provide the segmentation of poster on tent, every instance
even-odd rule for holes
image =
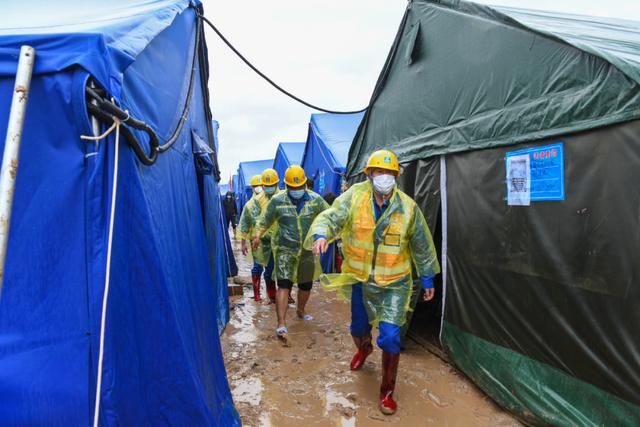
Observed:
[[[527,206],[536,201],[560,201],[565,199],[564,170],[564,142],[559,142],[554,144],[524,149],[506,153],[506,160],[507,204],[511,206]]]

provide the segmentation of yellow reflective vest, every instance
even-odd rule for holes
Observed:
[[[412,262],[419,276],[432,276],[439,273],[440,269],[434,244],[423,214],[411,198],[396,188],[389,199],[389,205],[377,221],[375,221],[373,191],[370,183],[366,181],[354,185],[346,192],[335,200],[331,208],[320,214],[313,223],[305,241],[305,247],[311,248],[315,235],[326,236],[328,242],[341,238],[343,254],[342,277],[333,277],[345,285],[361,282],[372,282],[379,286],[386,286],[403,281],[411,284]]]

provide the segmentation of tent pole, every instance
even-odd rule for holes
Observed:
[[[19,59],[8,124],[3,157],[0,173],[0,297],[4,278],[6,254],[14,193],[18,167],[19,153],[26,110],[35,56],[35,50],[32,46],[23,45],[20,50]]]

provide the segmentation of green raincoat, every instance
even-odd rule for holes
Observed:
[[[313,281],[318,277],[321,271],[319,260],[312,255],[311,251],[303,249],[303,241],[314,219],[323,211],[329,207],[322,197],[312,191],[307,190],[304,205],[298,214],[296,207],[291,201],[285,190],[272,198],[260,220],[257,235],[261,236],[269,232],[273,233],[271,242],[275,260],[274,275],[278,280],[289,280],[296,283],[304,283]]]

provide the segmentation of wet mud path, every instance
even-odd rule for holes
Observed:
[[[348,331],[349,309],[347,304],[337,300],[335,294],[326,292],[314,285],[307,311],[315,317],[311,322],[296,319],[295,309],[289,308],[287,317],[292,347],[283,347],[275,336],[275,306],[253,301],[251,287],[245,287],[243,296],[231,297],[231,320],[221,338],[225,362],[235,404],[245,426],[384,426],[388,425],[421,426],[521,426],[518,422],[494,403],[454,368],[409,339],[401,355],[395,396],[399,411],[391,417],[379,413],[377,400],[380,379],[381,351],[376,347],[361,371],[353,372],[349,370],[349,362],[355,349]],[[233,242],[241,276],[250,276],[250,267],[239,252],[239,243]]]

